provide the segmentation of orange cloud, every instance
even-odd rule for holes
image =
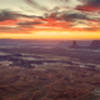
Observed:
[[[0,25],[17,25],[15,24],[19,21],[17,20],[4,20],[6,21],[2,21],[1,20]]]
[[[79,6],[76,8],[77,10],[86,11],[99,12],[100,10],[100,8],[87,5],[83,5],[85,6]]]
[[[77,11],[79,13],[77,13],[73,11],[71,13],[59,12],[54,16],[50,16],[48,15],[47,17],[31,16],[32,17],[28,16],[19,14],[15,15],[18,17],[15,18],[10,15],[11,16],[8,20],[5,16],[5,18],[6,19],[0,18],[4,20],[0,21],[0,38],[20,38],[25,39],[29,38],[40,39],[40,38],[44,39],[48,38],[61,39],[66,39],[70,38],[75,39],[81,39],[86,38],[86,39],[91,37],[92,40],[93,36],[95,38],[100,38],[100,29],[99,24],[100,26],[99,19],[93,17],[92,15],[92,20],[89,14],[81,13]],[[90,10],[94,11],[95,9],[91,10],[93,9],[91,8],[77,8],[82,10],[82,9],[86,11],[88,9],[90,12]],[[18,16],[24,16],[20,18]]]

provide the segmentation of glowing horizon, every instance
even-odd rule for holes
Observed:
[[[0,35],[0,39],[33,39],[48,40],[91,40],[96,39],[94,40],[98,39],[96,40],[100,39],[100,35],[99,37],[98,32],[94,34],[95,33],[88,33],[87,31],[85,35],[83,31],[83,33],[81,32],[82,33],[78,32],[72,32],[73,33],[67,32],[49,32],[43,31],[41,32],[42,31],[31,34],[20,34],[22,33],[18,34],[12,34],[8,33],[6,34],[2,34]],[[74,33],[74,35],[72,34]]]
[[[0,3],[0,39],[7,39],[5,38],[14,39],[58,39],[56,40],[65,39],[80,39],[84,40],[89,39],[100,39],[100,0],[84,0],[86,1],[80,0],[44,0],[42,3],[41,0],[16,0],[9,2],[9,0],[5,0]],[[10,9],[5,9],[8,7]]]

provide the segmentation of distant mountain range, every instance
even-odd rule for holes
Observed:
[[[92,49],[100,48],[100,40],[83,40],[85,41],[79,40],[58,40],[60,41],[54,40],[25,40],[11,39],[0,39],[0,45],[20,45],[18,44],[22,45],[25,44],[23,45],[27,45],[31,46],[35,44],[36,45],[41,45],[50,46],[48,45],[52,46],[50,45],[56,45],[58,47],[64,47],[79,48],[92,48],[90,49],[94,48]]]

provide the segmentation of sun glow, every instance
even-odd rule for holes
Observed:
[[[64,39],[67,40],[65,39],[70,40],[77,39],[75,40],[86,39],[99,39],[100,37],[100,36],[99,32],[95,32],[95,35],[94,32],[83,32],[79,31],[81,32],[77,31],[72,31],[74,32],[66,31],[35,31],[37,32],[33,32],[28,34],[22,33],[24,34],[19,33],[21,34],[16,33],[10,34],[12,33],[2,33],[0,36],[1,39],[51,39],[52,41],[52,39],[56,40],[60,40]]]

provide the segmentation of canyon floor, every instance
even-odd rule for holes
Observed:
[[[79,49],[66,48],[52,47],[54,48],[46,47],[42,48],[34,47],[22,47],[17,46],[13,47],[8,47],[0,46],[0,100],[100,100],[100,60],[99,62],[100,56],[100,52],[99,50]]]

